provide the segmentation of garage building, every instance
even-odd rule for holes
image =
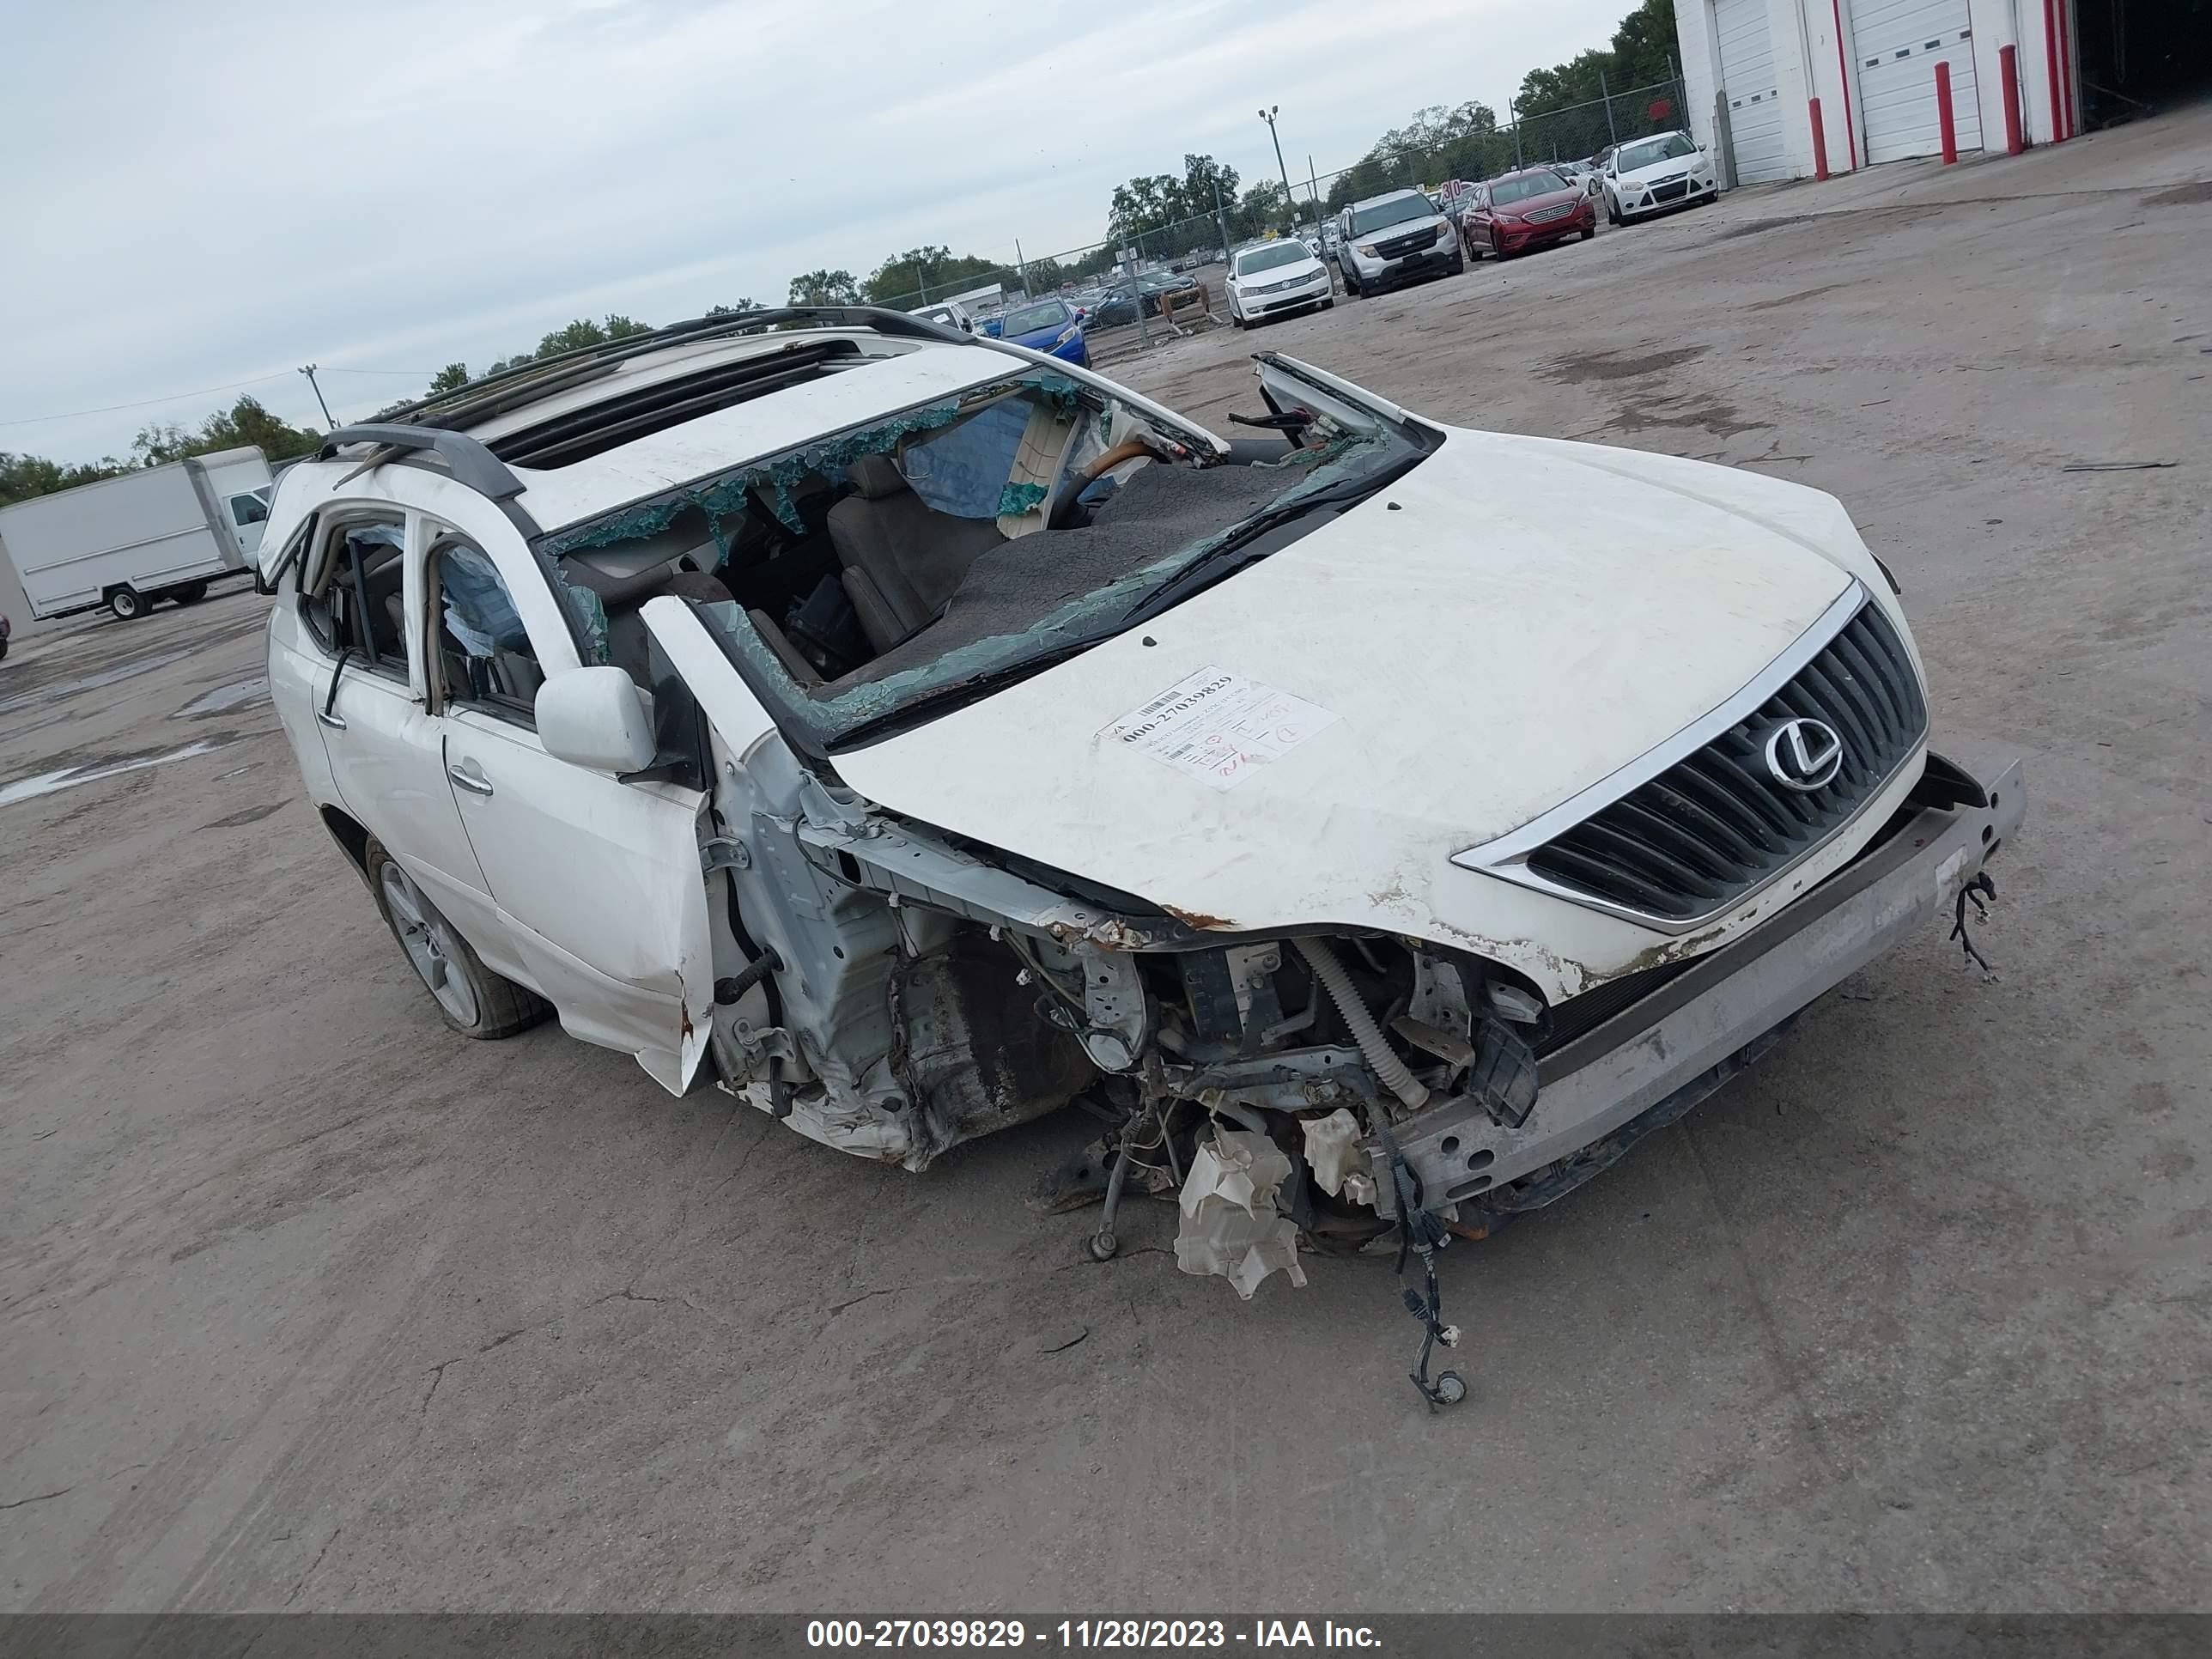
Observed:
[[[1738,184],[1808,176],[1942,152],[1938,75],[1948,76],[1956,147],[1962,153],[2007,146],[2005,86],[2008,46],[2022,141],[2051,143],[2212,88],[2212,0],[1675,0],[1676,23],[1692,135],[1732,158]]]

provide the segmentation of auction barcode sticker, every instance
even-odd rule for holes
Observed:
[[[1219,669],[1209,666],[1184,678],[1104,731],[1103,736],[1182,771],[1197,775],[1218,790],[1233,787],[1253,767],[1278,758],[1337,721],[1334,711]]]

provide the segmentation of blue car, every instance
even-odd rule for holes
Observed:
[[[1080,368],[1091,366],[1080,315],[1063,299],[1051,297],[1015,306],[997,319],[988,331],[1005,340],[1069,361]]]

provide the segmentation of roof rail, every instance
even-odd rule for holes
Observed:
[[[443,461],[454,479],[495,501],[507,501],[523,493],[526,486],[512,470],[477,440],[465,434],[438,428],[386,422],[372,422],[338,428],[327,434],[315,458],[319,461],[335,459],[342,447],[356,444],[372,444],[383,448],[407,453],[429,451]]]
[[[392,410],[388,418],[400,423],[430,425],[445,419],[483,417],[516,406],[509,402],[486,403],[489,397],[502,387],[529,393],[523,401],[576,383],[629,358],[675,344],[754,331],[790,322],[811,322],[824,326],[870,329],[886,337],[929,339],[951,343],[974,343],[971,337],[945,325],[889,307],[866,306],[788,306],[702,316],[541,358],[531,358],[446,392],[436,393]]]

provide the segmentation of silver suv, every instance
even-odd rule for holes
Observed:
[[[1336,253],[1348,297],[1373,294],[1427,276],[1459,274],[1465,270],[1464,254],[1454,224],[1424,191],[1408,188],[1357,203],[1341,210],[1337,220],[1339,243]]]

